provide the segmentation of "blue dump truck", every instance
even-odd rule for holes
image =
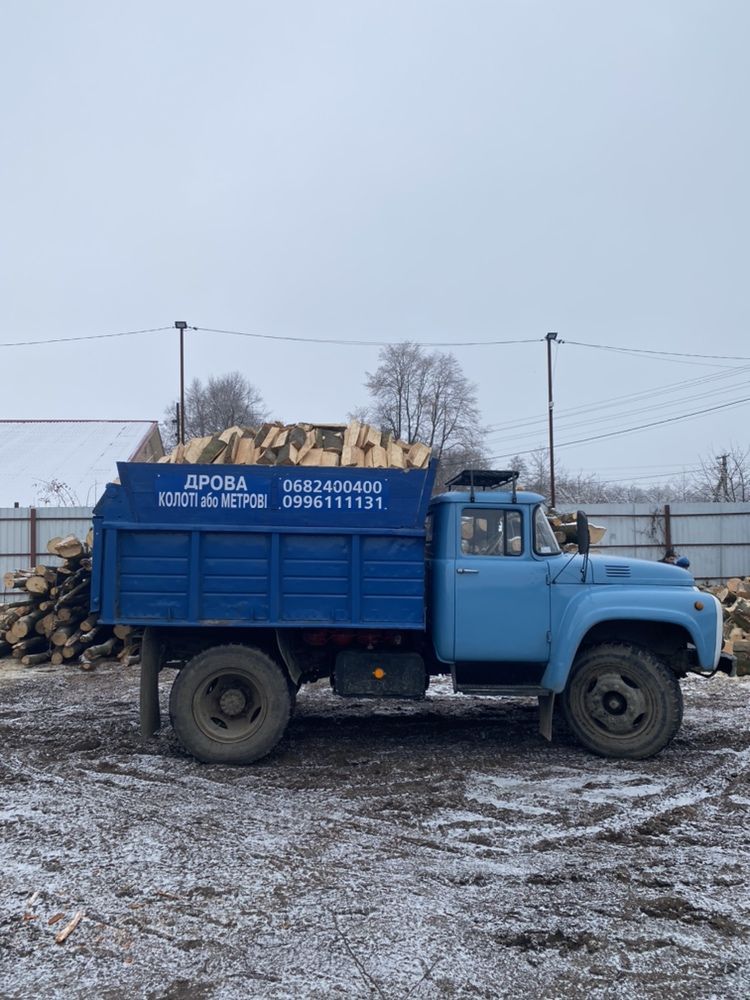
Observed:
[[[248,763],[269,753],[285,733],[300,685],[327,677],[339,696],[422,699],[433,675],[450,674],[455,692],[538,698],[541,733],[550,740],[556,698],[571,731],[584,746],[603,756],[637,759],[655,755],[673,739],[683,718],[680,679],[689,673],[732,672],[732,660],[722,655],[722,615],[717,599],[696,589],[690,573],[672,565],[589,554],[587,518],[579,514],[579,553],[563,555],[547,519],[542,496],[517,490],[515,472],[469,470],[454,478],[447,493],[431,497],[436,469],[417,470],[146,464],[119,466],[120,484],[109,485],[95,509],[92,608],[104,623],[144,627],[141,670],[141,730],[147,738],[159,728],[158,673],[166,665],[179,668],[169,696],[172,727],[185,749],[203,762]]]

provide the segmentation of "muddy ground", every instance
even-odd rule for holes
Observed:
[[[106,664],[90,675],[71,668],[20,669],[14,660],[0,663],[0,996],[4,998],[71,998],[172,1000],[228,998],[587,998],[744,998],[750,996],[750,678],[686,681],[684,727],[672,746],[653,761],[630,763],[594,759],[559,731],[550,747],[537,734],[534,702],[457,696],[440,680],[421,704],[338,700],[322,683],[302,692],[288,735],[273,756],[248,768],[201,765],[183,755],[168,727],[148,745],[139,741],[136,715],[137,669]],[[86,916],[63,945],[54,937],[78,910]],[[172,675],[164,673],[163,705]]]

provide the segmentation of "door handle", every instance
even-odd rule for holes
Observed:
[[[471,569],[460,567],[456,570],[458,574],[471,574],[475,575],[479,573],[479,569]]]

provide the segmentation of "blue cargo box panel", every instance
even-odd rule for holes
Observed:
[[[96,508],[92,605],[104,621],[136,624],[379,627],[417,629],[424,626],[424,520],[435,470],[416,471],[337,469],[286,469],[245,466],[224,468],[189,466],[170,467],[167,481],[162,465],[120,465],[121,485],[110,485]],[[176,486],[170,499],[165,503],[165,486]],[[355,501],[380,498],[379,506]],[[355,500],[339,506],[335,498]]]

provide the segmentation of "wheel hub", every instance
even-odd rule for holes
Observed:
[[[241,715],[244,711],[247,705],[247,700],[245,695],[239,688],[233,687],[225,690],[219,699],[219,707],[224,715],[231,718]]]
[[[641,689],[626,681],[622,675],[613,673],[599,675],[586,693],[586,707],[590,715],[603,728],[614,734],[622,734],[631,733],[637,726],[646,711],[646,700]]]

